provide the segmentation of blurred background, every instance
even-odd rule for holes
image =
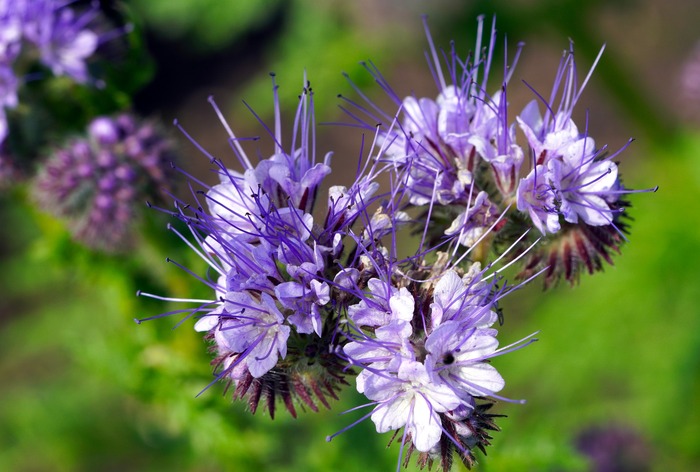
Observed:
[[[494,0],[490,1],[342,0],[153,0],[100,4],[106,12],[126,14],[149,57],[138,64],[139,86],[131,96],[132,110],[165,123],[177,145],[181,166],[200,179],[214,183],[207,158],[170,124],[175,119],[212,154],[236,165],[223,129],[206,98],[212,94],[239,137],[265,133],[242,100],[269,123],[272,113],[270,72],[275,72],[284,110],[293,111],[305,72],[314,88],[318,122],[349,121],[338,108],[337,93],[357,97],[341,71],[378,103],[386,99],[358,62],[372,60],[400,95],[436,96],[437,90],[423,55],[427,45],[420,15],[425,13],[436,45],[447,49],[452,39],[463,56],[474,47],[477,14],[497,15],[498,51],[503,51],[503,35],[507,35],[510,53],[521,40],[526,44],[508,93],[514,111],[534,97],[523,81],[547,96],[563,49],[573,40],[582,79],[604,43],[607,48],[577,108],[579,124],[588,116],[589,134],[615,151],[632,137],[636,140],[620,157],[624,183],[631,188],[659,187],[658,193],[632,195],[630,240],[612,266],[572,287],[563,284],[545,294],[537,281],[509,298],[499,339],[505,345],[538,330],[539,343],[493,361],[506,380],[505,397],[528,400],[526,405],[497,404],[500,429],[477,471],[692,471],[700,468],[700,212],[700,8],[694,0]],[[136,324],[133,320],[174,309],[165,303],[134,296],[137,290],[184,297],[206,296],[206,289],[165,259],[166,255],[203,274],[203,266],[167,227],[168,217],[153,210],[143,213],[139,243],[129,253],[116,255],[86,250],[72,240],[61,222],[32,208],[21,188],[0,195],[0,444],[0,471],[138,470],[229,471],[362,471],[395,469],[399,448],[366,421],[326,444],[325,439],[359,417],[340,414],[361,400],[349,387],[330,411],[304,414],[295,420],[282,413],[272,421],[263,413],[251,416],[243,403],[232,403],[220,383],[202,392],[212,378],[206,345],[187,320],[180,327],[177,316]],[[323,125],[319,130],[319,151],[334,150],[332,184],[341,183],[360,155],[359,133],[349,128]]]

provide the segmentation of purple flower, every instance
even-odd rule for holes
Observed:
[[[570,116],[592,72],[593,67],[581,86],[577,88],[575,60],[571,49],[561,61],[549,103],[543,117],[534,101],[527,105],[517,120],[529,143],[533,166],[527,177],[521,180],[518,190],[518,209],[529,213],[533,223],[543,234],[560,231],[559,215],[568,223],[575,224],[581,223],[593,226],[613,225],[621,209],[616,203],[624,193],[618,179],[617,166],[611,161],[612,157],[602,158],[604,151],[596,148],[594,140],[586,134],[581,134]],[[554,99],[561,94],[559,106],[555,108]]]
[[[474,327],[469,322],[447,321],[436,328],[426,339],[425,348],[428,353],[425,362],[426,367],[433,376],[435,382],[438,378],[456,392],[461,392],[461,398],[470,395],[475,397],[491,395],[501,390],[505,384],[504,380],[494,367],[485,361],[494,355],[498,346],[498,342],[491,330]]]
[[[88,137],[70,141],[66,147],[57,150],[49,158],[34,182],[34,192],[40,207],[67,221],[68,228],[76,239],[91,247],[108,251],[122,250],[130,245],[133,228],[138,216],[137,208],[149,199],[163,200],[169,191],[171,184],[171,163],[174,157],[170,143],[153,123],[142,122],[127,114],[115,118],[99,117],[91,122],[88,129]]]
[[[405,287],[398,289],[379,279],[370,279],[368,282],[369,293],[367,298],[360,300],[359,303],[348,308],[348,315],[353,322],[359,326],[386,326],[392,321],[396,320],[409,321],[413,319],[414,300],[412,296]]]
[[[461,277],[453,270],[446,271],[435,284],[433,290],[433,302],[430,306],[431,313],[430,317],[432,328],[435,329],[444,322],[451,321],[467,322],[472,326],[478,328],[489,328],[497,319],[497,315],[491,308],[494,301],[492,297],[492,285],[481,280],[483,273],[479,264],[473,264],[468,273]]]
[[[378,402],[371,415],[378,433],[405,428],[405,433],[409,434],[416,449],[423,452],[430,451],[439,441],[443,434],[440,414],[454,409],[461,405],[461,401],[447,385],[433,382],[423,363],[412,361],[401,362],[395,377],[379,377],[378,381],[366,387],[360,385],[358,380],[358,390],[370,399]]]
[[[618,212],[610,206],[617,200],[619,187],[617,167],[614,163],[608,160],[597,160],[598,154],[595,149],[593,138],[584,138],[572,142],[562,149],[562,159],[549,161],[548,166],[559,197],[559,211],[567,222],[575,224],[579,222],[579,218],[586,224],[593,226],[600,226],[612,224],[614,215]]]
[[[471,412],[477,412],[475,399],[494,395],[505,386],[504,380],[488,360],[502,353],[497,350],[496,330],[491,327],[498,318],[495,305],[503,293],[496,290],[494,283],[483,281],[484,273],[476,263],[468,273],[461,276],[455,271],[436,266],[434,275],[422,281],[414,279],[421,271],[403,276],[369,280],[366,292],[358,295],[359,302],[348,307],[348,317],[355,327],[350,335],[352,340],[342,350],[348,361],[362,368],[357,378],[357,390],[373,402],[374,407],[370,416],[379,433],[404,428],[404,441],[410,439],[411,447],[423,453],[440,454],[447,460],[444,449],[439,451],[438,444],[444,439],[459,449],[463,448],[461,439],[445,435],[444,423],[448,422],[461,432],[458,438],[469,435],[467,423],[472,420]],[[463,411],[458,417],[452,412]]]
[[[576,125],[570,117],[572,110],[561,111],[553,117],[549,109],[544,119],[541,115],[536,101],[532,100],[523,110],[520,115],[516,118],[528,141],[532,155],[538,165],[544,164],[551,159],[561,157],[561,149],[579,138],[580,134]]]
[[[67,7],[64,2],[53,0],[34,0],[26,9],[24,16],[23,32],[25,37],[38,49],[41,61],[52,70],[55,75],[67,75],[79,82],[86,82],[89,78],[86,65],[86,59],[94,53],[99,43],[99,35],[87,26],[97,15],[97,10],[93,8],[79,15],[72,9]]]
[[[265,374],[276,365],[279,357],[284,358],[287,352],[287,342],[291,327],[283,325],[284,317],[277,307],[273,298],[264,292],[257,301],[249,292],[229,292],[223,299],[223,308],[213,332],[219,351],[240,354],[239,360],[245,359],[247,368],[253,377],[258,378]]]
[[[92,24],[99,15],[99,5],[95,2],[82,9],[75,7],[75,2],[59,0],[0,0],[0,144],[7,137],[8,127],[5,109],[17,108],[18,102],[18,92],[25,79],[26,75],[35,61],[42,63],[56,76],[67,76],[80,83],[88,82],[90,78],[88,71],[87,61],[96,51],[100,43],[108,40],[127,30],[99,33]]]
[[[560,228],[559,215],[556,200],[557,193],[552,183],[551,173],[542,165],[536,165],[525,178],[521,179],[518,189],[517,209],[523,212],[527,212],[533,225],[540,230],[542,234],[559,232]]]
[[[499,208],[490,201],[486,192],[480,191],[476,197],[459,215],[445,231],[445,236],[455,236],[461,245],[469,247],[476,245],[488,230],[488,228],[496,222],[500,214]]]
[[[373,195],[377,192],[379,185],[374,179],[375,175],[365,175],[357,178],[354,185],[349,188],[342,186],[332,186],[329,190],[327,215],[324,223],[325,233],[322,240],[326,245],[330,244],[334,255],[339,255],[343,248],[341,234],[343,228],[350,228],[358,219],[366,216],[367,206],[372,200]],[[372,229],[371,221],[367,229]],[[328,239],[333,234],[333,240]]]
[[[219,183],[205,188],[193,196],[205,195],[206,205],[189,205],[179,201],[176,215],[189,226],[201,251],[195,248],[217,275],[215,279],[205,281],[214,294],[211,300],[200,300],[191,315],[198,316],[195,330],[205,332],[214,343],[217,354],[218,377],[236,383],[234,397],[247,396],[254,410],[265,392],[268,410],[273,416],[275,395],[281,397],[292,415],[296,415],[293,397],[315,410],[315,399],[328,406],[324,392],[333,396],[344,376],[342,361],[333,354],[343,338],[338,335],[339,314],[337,293],[353,289],[357,280],[350,269],[338,264],[347,243],[354,243],[356,237],[351,227],[357,219],[369,219],[367,206],[372,204],[377,185],[374,181],[376,169],[370,164],[350,188],[338,186],[330,188],[325,219],[316,218],[312,215],[323,179],[330,173],[330,152],[318,163],[315,152],[313,95],[308,85],[302,91],[294,120],[291,142],[283,143],[277,88],[273,80],[275,127],[267,129],[274,144],[273,154],[254,165],[214,102],[209,100],[229,134],[231,146],[243,168],[242,172],[230,169],[210,155],[181,128],[192,141],[218,168]]]
[[[250,182],[241,174],[232,170],[228,170],[220,175],[221,182],[210,189],[207,194],[207,203],[210,215],[219,220],[219,226],[230,235],[235,235],[242,238],[249,239],[255,238],[255,221],[251,216],[259,211],[259,204],[264,208],[269,205],[267,196],[263,194],[257,202],[253,194],[258,190],[255,182]]]
[[[277,196],[276,205],[281,206],[289,203],[280,201],[281,198],[289,198],[292,206],[305,211],[311,211],[318,186],[331,169],[328,164],[330,153],[326,156],[324,163],[314,163],[315,158],[311,155],[309,149],[305,148],[297,149],[291,156],[283,153],[273,155],[267,160],[261,161],[256,168],[254,174],[262,189],[271,195]]]
[[[510,199],[515,193],[518,175],[523,159],[523,152],[515,142],[515,125],[507,122],[506,85],[518,60],[520,48],[504,76],[500,90],[489,95],[487,87],[496,40],[494,23],[489,37],[488,46],[482,49],[483,16],[479,18],[475,55],[460,57],[454,48],[444,54],[446,60],[440,61],[426,24],[426,30],[433,62],[430,66],[436,78],[438,93],[437,99],[409,96],[401,100],[372,65],[366,67],[398,107],[397,114],[385,113],[372,104],[371,109],[380,113],[376,117],[365,108],[350,103],[370,116],[365,122],[360,115],[349,113],[360,125],[368,129],[380,120],[386,124],[379,129],[383,151],[378,158],[395,166],[401,173],[401,180],[411,205],[420,206],[426,205],[451,207],[446,214],[452,216],[452,221],[442,228],[444,233],[431,235],[431,242],[445,236],[449,239],[455,237],[464,245],[470,246],[495,223],[502,211],[488,200],[493,198]],[[494,185],[500,192],[499,196],[489,196],[483,191]],[[490,176],[481,170],[480,160],[491,168]]]

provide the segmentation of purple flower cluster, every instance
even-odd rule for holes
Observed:
[[[215,353],[216,378],[234,386],[234,398],[244,398],[254,413],[262,400],[273,417],[278,398],[294,417],[299,406],[317,411],[317,401],[326,406],[349,375],[356,375],[356,389],[368,399],[371,411],[358,421],[371,418],[378,432],[403,431],[400,442],[406,463],[415,451],[421,468],[439,461],[443,470],[449,470],[455,453],[467,467],[475,462],[473,451],[489,446],[490,432],[498,429],[490,411],[506,382],[490,361],[533,342],[529,337],[500,349],[495,324],[503,321],[499,301],[544,271],[548,280],[562,276],[573,281],[572,264],[585,264],[591,272],[616,244],[623,227],[619,222],[625,190],[619,182],[617,167],[570,118],[586,81],[578,88],[572,51],[566,53],[557,74],[554,89],[542,115],[533,101],[512,123],[508,119],[506,87],[520,50],[495,94],[486,93],[495,43],[494,31],[482,56],[480,18],[475,55],[461,60],[454,50],[447,54],[448,86],[429,34],[439,98],[399,98],[372,65],[367,67],[398,106],[395,114],[351,103],[376,122],[383,117],[388,125],[371,126],[357,112],[347,112],[376,136],[365,160],[363,149],[353,185],[329,187],[325,209],[314,211],[324,182],[331,171],[330,153],[317,160],[313,92],[305,81],[294,119],[290,143],[283,144],[278,91],[273,79],[275,125],[270,129],[256,116],[273,142],[274,151],[253,163],[245,149],[251,140],[237,138],[213,100],[209,100],[229,136],[229,144],[243,171],[232,170],[181,129],[191,142],[214,164],[220,181],[212,186],[190,177],[193,184],[204,188],[192,194],[194,201],[176,200],[174,215],[189,227],[191,238],[173,229],[208,265],[211,276],[197,279],[209,286],[213,297],[204,299],[165,298],[171,301],[194,303],[194,308],[175,311],[196,318],[195,330],[206,333]],[[523,283],[510,286],[499,274],[512,264],[521,264]],[[405,250],[404,228],[423,234],[414,252]],[[518,126],[528,141],[529,166],[525,169],[526,153],[515,141]],[[537,227],[544,241],[538,244],[530,234]],[[381,192],[379,182],[389,182],[388,190]]]
[[[18,104],[18,90],[24,77],[15,70],[17,62],[24,62],[28,59],[36,59],[51,70],[55,75],[66,75],[78,82],[86,82],[89,78],[87,71],[86,60],[94,53],[100,42],[100,36],[88,26],[98,13],[94,6],[78,14],[67,1],[59,0],[0,0],[0,143],[4,140],[8,131],[4,108],[15,108]]]
[[[414,449],[429,456],[439,456],[442,450],[456,448],[468,463],[473,460],[470,447],[477,431],[471,424],[479,398],[493,396],[505,386],[504,379],[490,363],[490,359],[504,352],[498,349],[497,331],[491,326],[498,320],[497,301],[508,292],[497,289],[495,279],[485,280],[485,273],[476,262],[466,274],[437,265],[429,272],[419,269],[408,275],[396,275],[386,280],[374,277],[367,282],[367,290],[358,295],[359,302],[348,307],[348,318],[356,330],[343,350],[350,363],[363,367],[357,378],[357,390],[374,402],[371,418],[379,433],[404,428],[403,444],[410,440]],[[428,277],[418,282],[414,277],[419,275]]]
[[[91,247],[109,251],[113,251],[126,248],[129,244],[138,206],[144,204],[149,197],[162,200],[169,194],[172,178],[171,162],[174,158],[171,144],[153,123],[142,123],[127,113],[114,118],[100,117],[93,120],[88,127],[88,137],[71,140],[66,147],[56,150],[47,161],[34,182],[34,195],[41,208],[69,221],[68,227],[77,239]]]
[[[317,409],[313,397],[326,404],[325,394],[335,397],[338,383],[343,381],[343,367],[335,357],[332,349],[337,343],[338,306],[331,294],[341,286],[333,277],[338,271],[336,260],[346,253],[345,246],[353,222],[366,213],[365,206],[371,203],[378,186],[372,179],[373,168],[366,169],[350,187],[334,186],[328,190],[325,216],[319,219],[313,215],[321,183],[330,172],[330,152],[320,160],[316,157],[313,97],[311,88],[303,90],[295,118],[291,145],[283,146],[279,105],[275,97],[276,124],[270,135],[274,142],[274,154],[254,164],[212,100],[212,104],[230,135],[231,146],[245,172],[230,170],[217,159],[207,154],[218,167],[220,182],[202,192],[205,204],[187,208],[195,213],[185,215],[183,202],[180,216],[196,235],[204,257],[217,275],[216,280],[208,282],[217,297],[195,311],[200,317],[194,329],[206,333],[214,341],[221,370],[218,377],[237,382],[236,396],[249,395],[254,410],[261,395],[275,394],[274,385],[284,385],[278,391],[291,413],[296,414],[291,396],[300,399],[310,408]],[[266,397],[270,412],[274,415],[274,398]]]
[[[444,222],[432,229],[432,241],[457,239],[462,246],[473,247],[489,232],[507,247],[530,228],[535,227],[545,239],[539,250],[534,251],[523,277],[547,266],[546,285],[562,276],[573,283],[582,264],[591,272],[601,267],[600,258],[610,262],[609,251],[618,251],[626,226],[619,220],[627,204],[623,197],[630,192],[622,186],[614,159],[624,148],[608,156],[606,146],[598,147],[585,129],[582,133],[572,119],[572,114],[593,69],[579,87],[573,49],[566,51],[556,74],[549,100],[538,94],[511,122],[506,90],[522,49],[519,45],[496,90],[489,93],[489,80],[496,43],[495,21],[486,47],[482,49],[483,20],[480,16],[475,53],[463,58],[453,49],[442,53],[442,62],[426,27],[433,62],[431,66],[439,91],[438,99],[398,96],[372,64],[365,66],[398,107],[398,112],[385,112],[373,104],[368,107],[346,100],[358,112],[347,112],[362,127],[370,129],[381,121],[381,137],[385,151],[382,157],[404,172],[404,183],[409,193],[409,204],[442,213]],[[524,240],[512,254],[521,254],[535,239],[534,235]],[[526,149],[516,142],[516,132],[519,127],[526,139]],[[545,114],[540,113],[539,101],[544,106]]]
[[[543,234],[560,232],[561,228],[560,219],[571,224],[585,224],[591,226],[614,226],[616,217],[623,209],[616,203],[624,192],[619,181],[617,166],[612,160],[618,153],[604,157],[605,149],[596,148],[595,141],[585,132],[581,134],[571,117],[573,109],[579,98],[587,79],[580,88],[576,89],[576,68],[572,49],[563,59],[558,70],[550,101],[546,104],[546,111],[543,117],[535,101],[528,104],[520,115],[516,118],[528,141],[533,161],[532,169],[519,183],[517,195],[517,210],[528,213],[532,222]],[[557,94],[562,94],[555,112],[554,101]]]
[[[177,200],[175,215],[188,225],[197,246],[181,236],[207,263],[214,276],[203,280],[215,296],[211,299],[169,299],[197,304],[189,313],[197,318],[195,330],[206,333],[216,353],[216,377],[234,385],[234,398],[245,398],[254,412],[262,401],[273,417],[277,398],[296,417],[298,405],[316,410],[318,401],[326,407],[355,365],[358,369],[357,387],[375,406],[370,415],[380,433],[405,428],[402,443],[419,452],[423,463],[437,451],[446,462],[456,449],[465,463],[473,463],[472,448],[489,445],[488,431],[495,428],[487,411],[496,393],[504,387],[504,381],[489,360],[516,347],[499,350],[493,325],[499,318],[497,302],[514,288],[499,285],[500,277],[489,268],[482,270],[477,262],[460,269],[465,256],[456,256],[457,243],[444,247],[446,253],[430,247],[404,259],[398,255],[399,232],[411,219],[401,208],[409,202],[406,188],[401,186],[403,172],[385,164],[384,149],[375,142],[368,158],[359,168],[351,187],[330,186],[321,218],[314,213],[321,185],[330,172],[330,152],[320,162],[315,155],[313,94],[308,84],[302,91],[294,120],[291,146],[283,146],[279,103],[275,89],[275,127],[267,130],[274,145],[273,154],[252,163],[244,147],[246,142],[235,135],[212,99],[211,103],[229,134],[231,147],[244,171],[231,170],[181,130],[217,166],[219,182],[193,193],[196,203]],[[380,174],[391,178],[391,190],[378,194]]]

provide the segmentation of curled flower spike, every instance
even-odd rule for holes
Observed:
[[[560,228],[559,216],[569,223],[575,224],[579,222],[592,226],[612,225],[617,212],[612,207],[622,194],[618,178],[617,166],[611,161],[619,152],[606,160],[596,147],[594,140],[585,134],[581,135],[571,117],[574,108],[595,66],[591,70],[581,86],[577,87],[576,67],[572,49],[562,59],[549,103],[545,102],[546,112],[542,117],[534,101],[527,105],[517,120],[529,143],[534,167],[518,189],[518,210],[529,212],[536,227],[544,234],[558,232]],[[556,113],[553,102],[560,93],[561,97]],[[597,63],[604,49],[600,50]]]
[[[549,101],[538,95],[545,107],[545,114],[541,115],[536,101],[530,102],[516,119],[528,141],[532,168],[528,175],[520,181],[517,191],[517,209],[528,214],[535,227],[547,238],[531,255],[521,273],[526,278],[534,272],[546,267],[545,286],[549,286],[562,277],[572,283],[577,281],[582,268],[591,273],[603,269],[602,261],[612,264],[611,253],[619,251],[626,238],[627,225],[623,221],[629,203],[626,196],[637,191],[626,189],[621,183],[615,158],[631,144],[631,140],[617,152],[607,156],[606,147],[598,148],[587,132],[581,133],[572,119],[573,110],[603,52],[603,47],[582,84],[578,85],[577,71],[572,45],[561,60]]]
[[[190,312],[199,319],[194,327],[214,343],[216,378],[234,384],[234,398],[245,398],[253,412],[263,400],[270,415],[274,416],[276,399],[281,399],[289,412],[296,417],[298,407],[318,410],[317,403],[329,407],[328,397],[335,398],[340,384],[346,383],[344,366],[334,353],[344,339],[337,329],[340,322],[338,306],[343,303],[337,296],[345,268],[338,264],[344,254],[350,228],[359,218],[368,218],[367,206],[373,203],[373,195],[377,189],[373,166],[359,176],[351,187],[331,187],[325,219],[318,219],[311,213],[317,203],[320,184],[330,172],[330,152],[318,163],[316,155],[313,91],[306,81],[294,118],[291,146],[283,144],[277,89],[273,76],[275,127],[266,129],[274,144],[274,153],[254,165],[213,100],[211,104],[228,132],[231,146],[244,172],[229,169],[191,138],[192,142],[217,166],[220,182],[212,187],[190,179],[205,188],[193,194],[198,203],[195,207],[179,201],[175,215],[187,224],[199,248],[194,248],[217,275],[216,280],[205,280],[215,296]]]
[[[69,229],[76,239],[93,248],[108,251],[124,250],[130,245],[134,224],[138,219],[138,209],[146,200],[164,201],[171,189],[173,152],[171,143],[154,123],[143,122],[128,114],[123,114],[115,118],[99,117],[93,120],[88,127],[88,137],[71,140],[66,147],[57,150],[48,159],[33,184],[35,198],[43,209],[65,220]]]
[[[426,25],[431,61],[430,65],[439,91],[438,99],[411,97],[401,99],[372,64],[365,67],[398,107],[395,114],[385,112],[362,95],[369,107],[344,99],[350,106],[344,109],[359,127],[368,128],[379,120],[383,151],[379,156],[400,171],[410,205],[428,208],[418,221],[430,218],[434,223],[425,233],[430,246],[455,239],[464,247],[471,248],[486,234],[488,239],[473,259],[487,261],[490,244],[499,252],[520,240],[511,256],[517,256],[530,248],[536,236],[520,239],[533,226],[545,237],[545,243],[533,251],[520,276],[526,278],[550,264],[544,284],[549,285],[562,277],[574,283],[583,267],[590,272],[602,269],[601,261],[611,261],[610,254],[618,251],[625,239],[624,211],[629,205],[625,196],[633,192],[621,184],[615,159],[627,146],[608,156],[606,147],[599,148],[586,131],[581,132],[572,119],[573,111],[602,53],[602,49],[589,73],[579,86],[572,46],[561,61],[549,99],[536,95],[546,110],[542,115],[535,100],[529,103],[513,122],[509,121],[507,90],[521,51],[520,44],[510,65],[506,48],[504,73],[500,88],[487,93],[496,40],[495,19],[485,48],[481,47],[485,19],[479,16],[475,53],[461,58],[453,48],[438,54]],[[523,132],[529,149],[527,166],[523,166],[526,154],[516,140],[516,123]],[[565,235],[573,235],[574,243],[567,243]]]
[[[453,44],[449,52],[442,52],[445,60],[441,61],[425,22],[425,28],[430,48],[431,66],[439,92],[437,99],[410,97],[401,100],[373,65],[365,66],[398,107],[396,115],[383,112],[373,105],[368,109],[346,99],[349,104],[362,111],[371,121],[349,111],[350,115],[360,126],[368,128],[371,122],[382,121],[381,135],[385,149],[381,157],[404,171],[404,184],[407,188],[410,204],[416,206],[435,205],[436,219],[444,219],[446,226],[436,225],[429,240],[434,243],[443,238],[458,237],[461,244],[470,248],[500,214],[499,206],[493,205],[513,196],[524,153],[515,142],[515,125],[507,123],[506,86],[518,61],[521,45],[503,78],[501,87],[491,94],[487,90],[496,40],[495,20],[492,25],[487,47],[482,49],[484,16],[478,18],[478,28],[475,52],[463,58],[459,56]]]
[[[498,319],[497,302],[511,290],[498,289],[494,278],[487,282],[477,264],[471,272],[461,275],[454,270],[426,265],[401,277],[400,264],[389,266],[390,272],[378,272],[379,278],[370,279],[367,285],[368,291],[358,294],[359,303],[348,306],[348,316],[353,328],[349,336],[352,341],[343,347],[343,354],[349,362],[362,368],[357,378],[357,390],[372,401],[371,418],[378,432],[404,429],[402,444],[409,444],[409,451],[417,450],[422,455],[418,462],[426,465],[426,457],[438,455],[447,471],[455,450],[467,466],[473,462],[472,448],[488,446],[487,423],[475,416],[481,407],[483,397],[503,399],[496,394],[506,385],[503,378],[489,362],[491,358],[510,351],[512,347],[499,350],[494,324]],[[466,437],[482,439],[467,441]],[[528,343],[524,339],[519,348]]]

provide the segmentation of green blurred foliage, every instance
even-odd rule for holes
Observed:
[[[272,45],[269,52],[269,69],[279,77],[278,83],[286,84],[280,88],[280,101],[287,110],[296,106],[298,96],[303,85],[302,74],[306,74],[316,94],[315,103],[317,113],[321,114],[337,106],[336,93],[347,88],[340,71],[346,72],[353,81],[361,85],[367,85],[369,78],[360,63],[371,58],[378,60],[387,55],[388,32],[375,32],[371,34],[357,30],[348,19],[348,7],[339,2],[320,3],[312,0],[297,0],[290,3],[285,27],[279,38]],[[270,84],[263,80],[257,80],[241,93],[251,103],[269,103]]]
[[[132,2],[135,9],[159,35],[180,41],[189,49],[204,52],[218,49],[222,46],[235,41],[278,12],[279,8],[284,8],[286,2],[282,0],[269,0],[261,1],[249,0],[231,1],[209,0],[150,0]]]
[[[251,71],[249,63],[240,65],[246,76],[236,78],[242,81],[238,95],[250,103],[270,103],[270,91],[269,72],[278,75],[280,101],[284,109],[294,109],[303,84],[302,77],[306,74],[317,95],[316,109],[321,113],[337,108],[336,94],[346,88],[346,79],[340,74],[343,70],[358,85],[367,84],[370,79],[359,63],[370,59],[377,61],[399,54],[418,39],[404,34],[401,43],[395,40],[402,32],[401,26],[387,21],[382,28],[359,27],[358,15],[362,15],[361,6],[339,0],[318,1],[314,0],[273,0],[267,1],[245,0],[232,2],[185,0],[168,1],[155,0],[147,2],[130,1],[131,8],[141,16],[143,24],[184,51],[205,54],[218,54],[229,51],[233,60],[251,50],[260,51],[260,57],[256,59],[257,69]]]

